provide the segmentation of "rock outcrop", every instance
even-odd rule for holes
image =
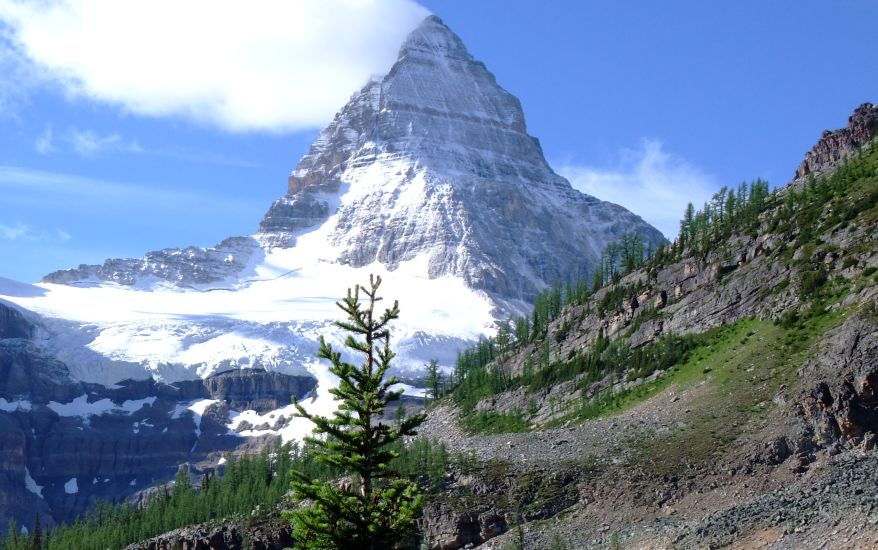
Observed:
[[[292,531],[289,525],[256,525],[245,528],[232,524],[215,524],[215,525],[191,527],[177,530],[140,543],[130,545],[124,550],[283,550],[293,545]]]
[[[127,259],[109,259],[100,265],[81,265],[77,268],[57,271],[44,276],[43,282],[62,284],[71,284],[90,281],[107,281],[129,286],[139,283],[149,284],[158,281],[164,281],[180,287],[189,287],[226,281],[240,276],[252,262],[258,261],[262,253],[260,246],[252,237],[230,237],[211,248],[188,247],[180,249],[172,248],[147,253],[143,258]]]
[[[255,410],[260,414],[289,405],[293,396],[303,398],[316,387],[316,381],[313,377],[293,376],[275,372],[267,372],[261,369],[243,369],[220,373],[204,379],[204,384],[213,399],[223,400],[234,410]]]
[[[868,143],[878,132],[878,107],[868,103],[863,103],[849,118],[847,127],[833,131],[825,130],[816,145],[806,154],[804,159],[795,172],[794,179],[804,178],[812,174],[819,176],[827,171]]]

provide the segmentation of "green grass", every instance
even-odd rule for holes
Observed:
[[[651,382],[641,384],[635,387],[615,393],[606,392],[584,401],[579,409],[570,417],[583,421],[624,412],[664,391],[672,385],[681,390],[708,379],[725,385],[730,379],[729,373],[743,364],[756,361],[759,355],[767,353],[772,345],[768,343],[774,336],[771,322],[749,319],[709,330],[698,337],[700,343],[685,361],[670,368],[666,374]]]
[[[702,379],[711,385],[708,390],[686,404],[690,412],[682,418],[683,426],[674,432],[640,441],[632,460],[648,471],[661,475],[678,474],[691,464],[710,462],[743,433],[751,433],[765,426],[775,405],[773,399],[784,383],[793,394],[798,386],[797,370],[815,350],[814,344],[827,332],[841,323],[847,313],[836,310],[805,318],[789,327],[767,321],[749,320],[730,325],[714,344],[699,351],[676,373],[680,378],[672,377],[662,383],[676,383],[683,387]]]
[[[509,413],[498,413],[491,411],[477,411],[460,417],[465,430],[471,433],[491,434],[525,432],[529,430],[529,425],[521,411],[516,411]]]

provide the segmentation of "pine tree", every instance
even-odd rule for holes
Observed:
[[[330,371],[339,378],[339,385],[329,391],[341,403],[331,418],[310,414],[296,402],[298,416],[310,419],[315,425],[314,436],[306,437],[306,443],[313,445],[317,460],[352,474],[352,482],[322,483],[295,472],[292,485],[296,498],[310,501],[310,505],[284,514],[293,522],[295,540],[303,548],[359,548],[371,550],[396,547],[414,528],[413,518],[420,508],[422,499],[415,484],[393,477],[387,464],[399,454],[388,448],[402,437],[412,435],[424,419],[423,415],[412,415],[391,426],[380,421],[388,403],[398,400],[402,392],[389,389],[398,381],[393,376],[385,377],[394,354],[389,347],[389,324],[400,315],[397,302],[378,317],[375,307],[380,298],[376,295],[381,282],[380,277],[371,277],[368,287],[355,286],[338,305],[349,318],[335,324],[349,333],[344,345],[364,358],[360,367],[342,360],[342,355],[321,337],[318,356],[331,362]],[[366,298],[366,307],[360,301],[361,292]]]
[[[431,399],[435,401],[440,398],[439,394],[440,374],[438,367],[438,361],[432,358],[426,366],[426,382],[427,388],[431,395]]]
[[[38,511],[35,518],[34,530],[32,538],[33,545],[32,546],[33,550],[41,550],[42,546],[42,537],[40,519]]]

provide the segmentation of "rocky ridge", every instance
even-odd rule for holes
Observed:
[[[816,145],[806,154],[804,159],[795,172],[794,180],[805,178],[810,175],[818,176],[832,170],[838,163],[856,152],[862,147],[868,143],[878,130],[878,107],[868,103],[862,103],[849,118],[847,127],[833,131],[825,130]]]
[[[100,281],[112,282],[127,286],[164,281],[180,287],[191,287],[214,284],[240,277],[251,263],[260,259],[263,253],[256,240],[251,237],[231,237],[211,248],[188,247],[180,249],[172,248],[147,253],[143,258],[129,259],[109,259],[100,265],[81,265],[77,268],[57,271],[44,276],[43,282],[61,284],[73,284]]]

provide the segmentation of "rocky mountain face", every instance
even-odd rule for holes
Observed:
[[[254,409],[260,412],[285,406],[293,394],[304,399],[316,386],[314,379],[252,369],[168,385],[151,380],[129,380],[110,386],[73,381],[64,363],[44,354],[33,335],[40,333],[40,327],[0,301],[0,446],[0,508],[6,518],[16,518],[26,526],[38,511],[46,524],[69,520],[99,499],[112,501],[173,478],[179,464],[191,462],[197,471],[215,468],[222,454],[257,443],[243,438],[228,427],[230,407],[237,410]]]
[[[435,16],[429,17],[404,41],[398,59],[385,78],[371,82],[358,92],[325,129],[289,178],[288,194],[274,203],[262,222],[257,238],[272,246],[293,246],[296,232],[332,215],[330,241],[341,246],[339,262],[361,267],[377,261],[392,268],[403,262],[427,255],[427,273],[431,278],[452,275],[464,278],[470,286],[486,290],[501,297],[530,299],[549,282],[567,280],[590,273],[605,245],[618,239],[624,230],[639,233],[654,247],[664,240],[659,232],[625,209],[578,192],[548,166],[538,141],[529,135],[519,100],[498,85],[494,76],[468,52],[462,41]],[[344,198],[337,208],[331,198],[344,189]]]

